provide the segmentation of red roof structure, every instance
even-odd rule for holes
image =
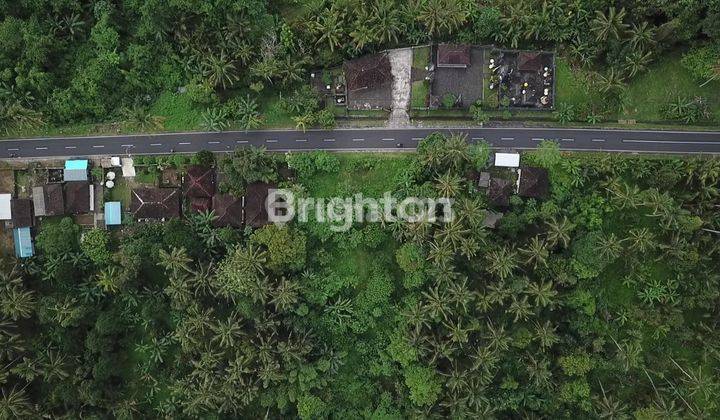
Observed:
[[[201,213],[210,211],[212,207],[212,202],[210,198],[202,197],[189,197],[189,201],[190,209],[195,212]]]
[[[91,197],[90,192],[91,184],[87,181],[70,181],[65,183],[65,213],[73,215],[89,213],[91,210]]]
[[[161,220],[180,217],[180,195],[177,189],[173,188],[138,188],[132,190],[131,197],[130,210],[136,219],[152,219]]]
[[[518,194],[523,197],[532,198],[547,198],[549,191],[549,177],[546,169],[534,167],[523,167],[520,171],[519,187]]]
[[[359,58],[344,62],[343,69],[345,74],[347,89],[353,91],[364,89],[371,89],[392,80],[391,65],[388,57],[386,53],[363,56]]]
[[[185,195],[189,197],[201,197],[210,199],[214,195],[216,190],[215,173],[214,169],[196,165],[195,165],[188,168],[185,180]]]
[[[465,68],[471,65],[471,60],[470,45],[464,44],[440,44],[437,48],[437,67],[448,67]]]
[[[244,213],[244,222],[245,224],[256,228],[264,226],[268,223],[268,214],[265,202],[269,194],[269,190],[277,187],[275,185],[261,182],[256,182],[248,185],[246,191]]]
[[[509,200],[513,190],[513,186],[510,180],[499,178],[492,178],[489,185],[488,192],[488,197],[490,204],[501,207],[509,206]]]
[[[18,228],[29,227],[33,226],[33,203],[31,199],[20,199],[16,198],[11,200],[11,210],[13,227]]]
[[[216,194],[212,200],[212,206],[214,210],[216,218],[213,223],[217,227],[226,227],[228,226],[238,228],[242,226],[243,222],[243,199],[234,196],[230,194]]]
[[[542,70],[543,66],[541,54],[536,52],[519,52],[517,60],[518,70],[525,72],[539,72]]]

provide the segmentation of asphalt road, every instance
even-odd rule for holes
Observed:
[[[293,130],[282,130],[170,133],[147,135],[131,135],[80,137],[58,137],[0,140],[0,159],[19,158],[75,157],[99,155],[109,155],[187,153],[203,150],[218,152],[230,151],[238,147],[254,145],[273,151],[327,150],[332,151],[392,151],[414,149],[418,141],[434,131],[465,133],[471,142],[486,141],[495,148],[520,150],[535,148],[543,139],[553,139],[558,141],[563,149],[577,151],[597,151],[639,153],[720,154],[720,132],[645,131],[637,130],[567,129],[553,128],[465,128],[449,129],[415,128],[374,128],[365,129],[308,130],[304,132]]]

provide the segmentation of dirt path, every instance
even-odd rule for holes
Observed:
[[[412,48],[406,48],[404,49],[397,49],[389,51],[389,57],[391,65],[391,70],[394,78],[392,91],[393,103],[393,109],[389,118],[388,123],[388,127],[401,127],[409,125],[409,117],[407,112],[410,101],[411,84]]]

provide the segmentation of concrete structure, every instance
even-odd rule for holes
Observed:
[[[68,160],[65,162],[65,166],[63,174],[64,178],[64,181],[88,181],[88,160]]]
[[[0,194],[0,220],[11,220],[12,216],[11,207],[12,194]]]
[[[519,153],[501,153],[499,152],[495,154],[495,166],[499,167],[518,168],[520,164],[520,157]]]

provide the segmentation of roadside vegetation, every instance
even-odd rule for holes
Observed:
[[[262,0],[204,3],[202,7],[186,2],[123,3],[70,1],[59,3],[45,0],[37,2],[4,2],[0,8],[0,134],[6,135],[111,133],[171,130],[332,126],[335,116],[346,116],[332,108],[323,116],[317,103],[309,110],[299,109],[291,98],[301,96],[309,103],[317,101],[311,91],[299,88],[308,80],[309,70],[336,66],[345,59],[389,48],[438,42],[464,42],[516,48],[557,50],[564,61],[559,73],[558,121],[600,121],[618,118],[698,124],[717,124],[719,80],[720,6],[715,2],[624,2],[622,8],[607,0],[591,2],[519,1],[461,2],[457,0],[419,0],[406,4],[395,0],[284,2],[269,4]],[[575,79],[586,85],[585,72],[591,75],[593,91],[599,90],[603,99],[578,104],[573,85],[563,86],[564,81]],[[650,93],[656,106],[645,110],[640,100],[645,92]],[[422,82],[412,87],[422,99]]]
[[[561,153],[553,140],[522,156],[523,164],[548,169],[552,193],[545,199],[528,199],[513,195],[507,208],[492,208],[485,190],[477,187],[474,172],[490,169],[494,177],[513,179],[513,171],[488,167],[489,149],[483,144],[470,146],[462,137],[435,134],[420,142],[417,154],[386,155],[310,153],[268,154],[259,149],[241,149],[219,162],[227,181],[221,188],[240,194],[253,180],[279,181],[302,197],[378,196],[390,190],[397,199],[410,196],[454,198],[455,220],[450,223],[408,222],[355,223],[349,231],[337,233],[317,221],[251,229],[214,228],[212,213],[189,214],[186,219],[154,224],[129,224],[112,231],[80,229],[70,218],[49,218],[36,237],[37,256],[22,263],[4,259],[0,277],[0,418],[68,417],[173,418],[235,417],[240,418],[718,418],[720,356],[719,200],[720,160]],[[486,208],[505,213],[495,230],[483,227]],[[278,173],[286,165],[294,174],[288,179]]]

